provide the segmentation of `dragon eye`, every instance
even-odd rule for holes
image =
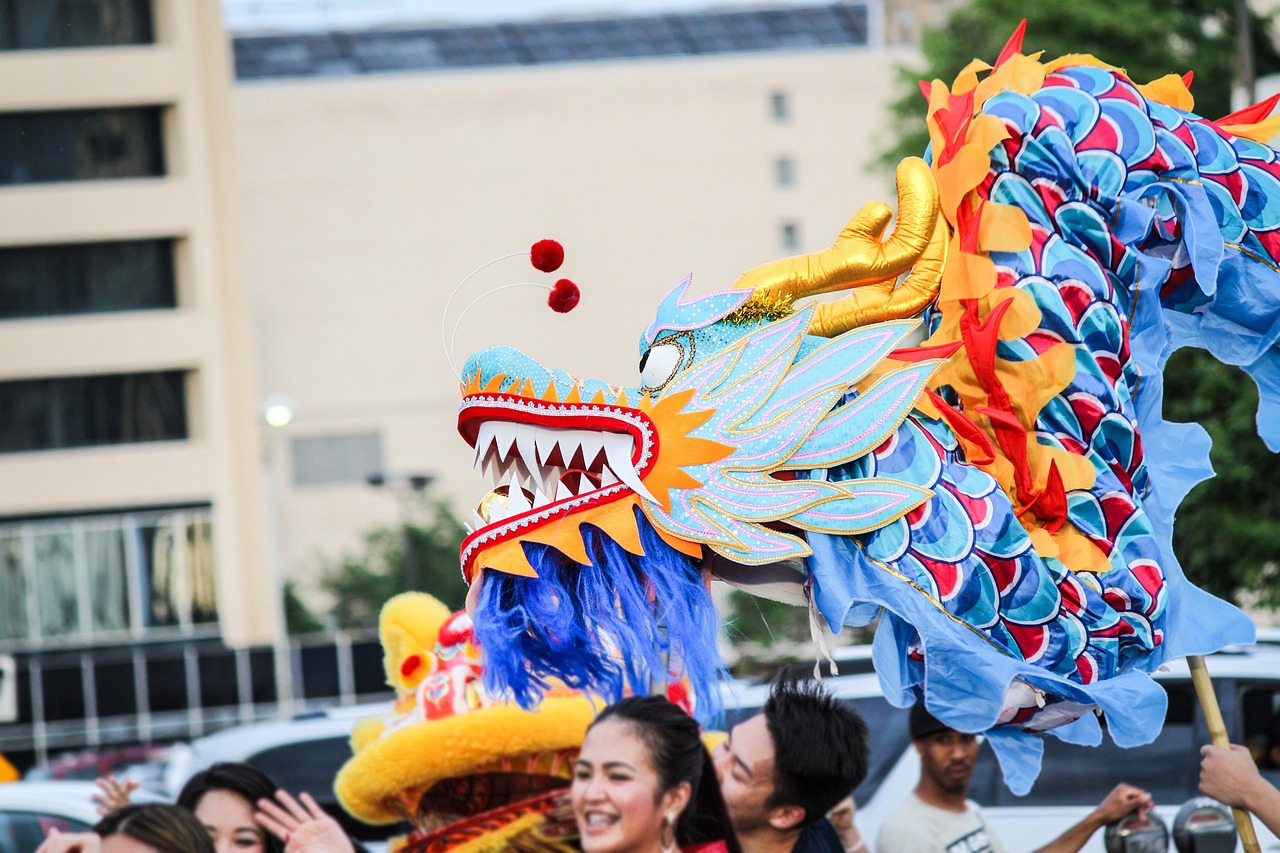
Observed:
[[[649,349],[640,364],[642,389],[649,392],[659,392],[675,375],[685,359],[685,349],[681,344],[672,339],[657,343]]]

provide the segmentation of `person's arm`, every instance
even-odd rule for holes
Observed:
[[[1243,808],[1255,815],[1274,834],[1280,835],[1280,792],[1261,776],[1247,748],[1233,744],[1230,749],[1208,745],[1201,748],[1202,755],[1200,789],[1202,793],[1227,805]]]
[[[1038,849],[1035,853],[1075,853],[1085,845],[1096,831],[1138,809],[1153,809],[1154,803],[1149,793],[1131,785],[1121,783],[1114,788],[1092,812],[1053,841]]]

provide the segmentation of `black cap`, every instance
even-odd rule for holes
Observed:
[[[951,727],[939,720],[927,711],[922,701],[917,701],[911,708],[909,721],[910,733],[913,740],[923,738],[938,732],[951,730]]]

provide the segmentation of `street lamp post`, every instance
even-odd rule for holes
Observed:
[[[283,437],[281,433],[294,420],[294,410],[290,401],[281,395],[273,395],[264,402],[261,412],[262,419],[269,428],[264,437],[264,461],[266,468],[265,481],[269,518],[267,530],[272,593],[276,600],[275,629],[273,639],[273,659],[277,698],[281,716],[286,719],[292,716],[294,701],[294,678],[291,647],[289,642],[285,601],[285,574],[283,547],[281,542],[280,503],[285,486],[282,463]]]

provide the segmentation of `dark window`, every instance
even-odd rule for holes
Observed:
[[[800,245],[799,226],[793,222],[785,222],[781,225],[780,232],[780,240],[783,251],[792,251],[798,249]]]
[[[779,122],[784,122],[789,120],[790,116],[790,108],[788,95],[784,92],[779,91],[771,94],[770,102],[771,104],[771,114],[774,121]]]
[[[184,439],[188,434],[185,394],[185,373],[178,371],[94,376],[0,382],[0,453],[43,450],[152,441]]]
[[[0,185],[7,185],[117,178],[155,177],[165,175],[160,106],[121,108],[0,113]]]
[[[0,319],[121,311],[174,308],[176,304],[173,240],[158,239],[98,243],[0,248]]]
[[[0,0],[0,50],[91,47],[150,43],[154,41],[150,0]]]
[[[983,806],[1096,805],[1120,782],[1127,782],[1149,791],[1157,803],[1180,803],[1197,793],[1201,738],[1196,729],[1196,702],[1191,684],[1184,682],[1163,684],[1168,694],[1169,702],[1163,729],[1151,744],[1125,749],[1116,746],[1104,733],[1102,744],[1095,748],[1067,744],[1052,736],[1044,737],[1043,771],[1026,797],[1015,797],[1005,785],[991,747],[983,745],[972,779],[969,796]]]
[[[867,778],[854,792],[856,804],[864,805],[871,799],[902,753],[910,744],[908,719],[910,710],[892,706],[882,696],[848,700],[860,713],[868,725],[869,733],[870,759]]]
[[[35,850],[42,845],[50,830],[55,829],[65,833],[83,832],[89,830],[87,824],[60,815],[36,812],[6,811],[0,813],[0,850],[7,851]],[[13,847],[8,846],[7,841],[12,841]]]
[[[795,185],[795,164],[793,159],[789,157],[778,157],[775,162],[776,183],[781,187],[789,187]]]

